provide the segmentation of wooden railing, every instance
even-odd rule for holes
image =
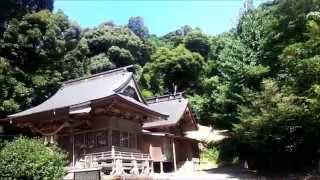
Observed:
[[[115,147],[114,149],[113,147],[111,151],[95,153],[86,154],[85,156],[87,157],[91,156],[93,159],[94,160],[99,161],[111,159],[116,159],[114,158],[128,160],[134,159],[137,160],[151,160],[150,155],[148,154],[133,152],[127,152],[116,150],[115,151]]]
[[[95,153],[86,154],[84,157],[84,167],[87,168],[94,168],[98,167],[102,168],[106,170],[111,170],[110,174],[113,175],[120,175],[127,174],[126,171],[129,171],[131,175],[132,174],[138,175],[139,174],[145,174],[143,175],[149,174],[152,170],[150,167],[152,163],[152,161],[150,155],[148,154],[141,153],[137,152],[133,152],[123,151],[120,149],[116,147],[112,146],[112,147],[111,151],[110,151]]]

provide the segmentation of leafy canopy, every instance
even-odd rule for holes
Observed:
[[[6,144],[0,151],[0,170],[1,168],[0,177],[2,179],[32,179],[36,180],[38,179],[57,180],[62,178],[65,174],[64,168],[66,164],[66,155],[59,149],[55,146],[47,146],[43,144],[44,143],[37,139],[29,139],[24,137],[20,137],[13,141]]]
[[[171,50],[165,47],[158,49],[156,53],[152,57],[152,61],[146,64],[142,73],[141,82],[145,88],[161,94],[168,90],[172,91],[175,84],[180,90],[186,90],[197,86],[200,74],[202,73],[203,57],[197,53],[192,53],[182,46],[180,46]]]

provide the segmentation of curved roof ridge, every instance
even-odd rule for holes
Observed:
[[[171,94],[167,94],[159,96],[157,96],[150,98],[146,99],[146,101],[149,105],[150,104],[161,102],[173,100],[180,99],[185,99],[183,95],[185,93],[183,92],[177,92],[179,93]]]
[[[128,69],[133,67],[133,65],[128,65],[130,66],[126,66],[110,70],[94,74],[93,74],[89,76],[79,78],[75,79],[69,80],[62,82],[62,86],[68,85],[80,82],[91,79],[99,78],[100,77],[104,77],[105,75],[116,74],[114,73],[128,72],[127,68]]]
[[[132,72],[125,71],[125,73],[123,68],[121,69],[117,69],[116,71],[108,72],[110,74],[107,76],[97,76],[101,78],[96,78],[89,80],[79,80],[71,83],[65,86],[61,86],[54,94],[45,101],[38,105],[17,113],[15,114],[9,115],[9,117],[14,117],[23,116],[46,111],[60,108],[67,107],[94,100],[110,96],[116,93],[115,90],[119,88],[124,86],[132,77]],[[124,73],[111,73],[114,72],[119,71]]]

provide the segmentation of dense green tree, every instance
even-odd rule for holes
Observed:
[[[162,39],[169,44],[175,47],[176,47],[183,43],[185,36],[189,34],[189,33],[193,31],[193,30],[190,26],[186,25],[172,32],[170,32],[163,36]]]
[[[149,36],[149,32],[148,28],[144,25],[144,19],[142,17],[138,16],[136,17],[131,17],[128,22],[128,25],[127,25],[129,29],[133,31],[137,36],[143,39],[148,37]]]
[[[151,47],[136,35],[128,28],[113,25],[111,26],[107,24],[103,24],[98,27],[84,32],[83,38],[82,38],[78,47],[78,51],[87,59],[89,64],[89,71],[94,72],[98,72],[102,70],[106,70],[127,65],[134,64],[144,65],[145,63],[149,61],[152,50]],[[82,59],[78,59],[79,62]]]
[[[189,95],[193,108],[202,124],[212,124],[218,128],[227,128],[234,132],[228,147],[233,146],[237,153],[231,153],[249,161],[250,167],[265,169],[285,169],[304,168],[310,165],[315,165],[313,160],[318,157],[319,142],[312,137],[319,137],[319,77],[320,71],[319,44],[320,30],[319,1],[303,1],[281,0],[276,2],[263,4],[259,7],[242,13],[236,28],[227,33],[210,38],[211,43],[205,70],[205,74],[202,78],[201,85],[194,93]]]
[[[12,1],[3,8],[19,6],[6,15],[8,9],[4,9],[2,18],[8,23],[0,39],[0,115],[3,116],[40,103],[53,93],[61,81],[130,64],[136,64],[136,76],[143,88],[142,94],[146,97],[172,92],[175,84],[179,91],[185,91],[201,124],[212,125],[218,128],[228,128],[232,134],[228,145],[218,146],[228,148],[228,152],[220,152],[220,156],[239,155],[241,159],[250,160],[250,166],[261,168],[291,168],[290,163],[300,168],[312,164],[312,160],[318,159],[320,99],[320,0],[276,0],[261,4],[258,8],[247,8],[242,12],[235,28],[216,36],[205,35],[200,29],[184,26],[163,36],[149,35],[141,17],[130,18],[127,26],[118,26],[111,22],[106,22],[95,28],[82,30],[75,24],[70,23],[63,13],[51,13],[47,10],[36,13],[24,14],[37,9],[17,11],[21,5]],[[23,1],[31,4],[37,1]]]
[[[160,37],[155,36],[157,35],[150,35],[147,39],[147,43],[151,46],[152,50],[152,53],[155,53],[158,48],[163,47],[173,48],[173,45],[170,43],[169,43],[162,38]]]
[[[5,27],[8,22],[13,18],[17,18],[19,19],[24,15],[31,12],[34,12],[46,9],[51,10],[49,11],[53,10],[53,0],[2,0],[0,3],[0,35],[5,29]]]
[[[1,116],[19,110],[38,104],[54,93],[60,82],[67,79],[78,77],[84,75],[85,71],[83,59],[73,59],[68,54],[78,46],[78,42],[81,37],[81,31],[79,27],[69,22],[67,18],[62,12],[52,13],[46,10],[35,13],[27,14],[20,20],[14,19],[10,22],[1,39],[0,52],[1,61],[3,70],[1,74],[2,80],[5,84],[0,85],[6,87],[1,89],[1,103]]]
[[[82,32],[79,26],[70,22],[62,12],[52,13],[48,11],[42,11],[35,13],[27,14],[20,20],[14,19],[10,22],[1,39],[0,52],[0,57],[2,57],[3,68],[9,69],[9,71],[3,70],[1,76],[1,81],[5,82],[2,86],[6,87],[1,90],[4,95],[1,99],[1,117],[40,103],[52,95],[56,90],[60,82],[65,80],[79,77],[87,74],[101,72],[101,71],[132,64],[143,65],[149,61],[152,50],[149,43],[147,43],[134,34],[131,30],[125,27],[117,26],[111,23],[105,23],[94,29],[87,29]],[[5,81],[11,77],[10,83]],[[20,86],[12,87],[15,83]]]
[[[212,76],[214,77],[204,79],[202,82],[202,92],[195,95],[189,97],[192,107],[200,121],[201,124],[208,125],[212,125],[218,128],[224,128],[231,129],[233,123],[237,122],[236,111],[237,106],[236,105],[238,99],[234,98],[235,94],[232,89],[232,85],[228,82],[222,80],[224,79],[218,76]]]
[[[264,64],[266,59],[268,59],[273,79],[264,81],[261,91],[247,88],[242,94],[245,96],[245,102],[240,106],[239,111],[240,123],[236,125],[234,129],[236,138],[251,152],[251,156],[243,151],[240,153],[256,165],[254,166],[263,169],[286,169],[305,168],[314,164],[314,159],[318,157],[318,151],[320,142],[316,140],[319,136],[319,94],[318,87],[320,82],[318,77],[320,73],[319,43],[320,31],[319,13],[313,9],[315,8],[319,10],[319,1],[286,1],[284,0],[274,5],[269,9],[262,11],[270,11],[272,16],[277,17],[275,25],[269,31],[273,34],[278,34],[277,40],[271,37],[265,37],[266,41],[258,42],[258,46],[269,40],[273,45],[263,46],[257,51],[262,55],[258,55],[257,62]],[[252,38],[247,40],[246,44],[252,43]],[[275,57],[272,61],[271,57]],[[270,62],[274,62],[273,66]],[[274,51],[271,50],[273,46]]]
[[[268,66],[273,66],[272,70],[276,68],[280,64],[277,60],[277,55],[281,51],[281,47],[279,50],[270,48],[279,48],[274,43],[275,39],[279,36],[278,32],[274,30],[279,23],[277,19],[274,15],[272,9],[262,6],[253,11],[248,11],[243,14],[240,19],[236,29],[236,33],[239,37],[239,40],[243,43],[246,48],[251,50],[251,54],[256,62]]]
[[[194,88],[198,85],[200,76],[203,70],[203,58],[197,53],[192,53],[182,46],[180,46],[171,50],[164,47],[159,49],[152,57],[152,61],[145,65],[142,75],[141,79],[141,83],[144,88],[151,90],[155,93],[159,93],[161,94],[167,91],[173,92],[174,85],[176,85],[179,91],[187,90],[189,88]]]
[[[272,80],[267,80],[263,82],[262,92],[247,92],[247,99],[250,103],[240,107],[240,115],[241,123],[235,126],[236,138],[243,144],[245,144],[252,154],[247,154],[246,152],[242,152],[244,156],[254,164],[253,168],[280,170],[289,169],[291,170],[312,165],[313,159],[317,157],[317,153],[320,143],[314,139],[319,138],[319,134],[320,120],[312,118],[313,115],[308,107],[307,98],[295,95],[291,88],[287,87],[280,88],[278,84]]]
[[[198,31],[192,31],[191,33],[187,34],[184,40],[185,47],[190,51],[199,53],[200,55],[206,59],[210,50],[210,44],[208,36]]]
[[[25,83],[24,84],[25,79],[27,79],[26,75],[20,71],[15,69],[11,67],[8,60],[4,58],[0,57],[0,86],[1,90],[0,107],[0,113],[2,117],[6,114],[8,113],[12,113],[18,111],[23,104],[27,103],[32,100],[27,96],[31,94],[30,93],[32,89],[27,87]]]
[[[213,51],[210,55],[205,69],[205,74],[202,78],[201,85],[195,92],[197,96],[190,96],[193,108],[197,109],[196,113],[202,124],[212,124],[218,128],[223,128],[232,129],[232,124],[238,122],[239,118],[237,112],[237,106],[243,102],[242,91],[243,87],[258,88],[262,78],[265,77],[270,68],[257,64],[255,57],[250,49],[248,49],[234,33],[227,33],[213,38],[211,46]]]
[[[2,179],[31,179],[35,180],[46,179],[54,180],[61,179],[65,174],[66,156],[58,147],[54,146],[48,146],[44,145],[42,141],[37,139],[29,139],[24,137],[20,137],[13,141],[6,144],[0,151],[0,170],[1,168],[0,177]]]
[[[316,0],[308,0],[304,1],[300,0],[281,0],[270,4],[262,4],[260,7],[253,11],[249,11],[242,16],[241,17],[237,26],[237,33],[246,46],[252,49],[256,54],[258,62],[265,66],[271,67],[270,71],[272,76],[276,76],[282,71],[281,62],[280,64],[279,56],[286,47],[294,42],[300,42],[306,39],[305,33],[307,20],[306,16],[309,12],[316,11],[320,6],[320,2]]]

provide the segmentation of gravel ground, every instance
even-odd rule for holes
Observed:
[[[227,179],[234,180],[239,180],[239,178],[234,177],[227,174],[202,174],[199,173],[195,174],[183,174],[181,175],[171,174],[155,175],[153,178],[156,180],[189,180],[187,179],[194,180],[223,180]]]
[[[245,169],[235,168],[231,167],[227,167],[225,168],[215,168],[207,170],[194,172],[184,172],[157,174],[153,174],[153,179],[158,180],[320,180],[320,178],[319,174],[309,173],[285,174],[274,173],[269,174],[266,176],[259,174],[253,171],[249,171]]]
[[[170,173],[158,174],[154,174],[153,178],[157,180],[189,180],[187,179],[194,180],[253,180],[257,179],[259,180],[263,180],[267,179],[263,177],[259,177],[255,172],[251,172],[243,169],[223,168],[216,168],[208,170],[193,172],[184,172]]]

